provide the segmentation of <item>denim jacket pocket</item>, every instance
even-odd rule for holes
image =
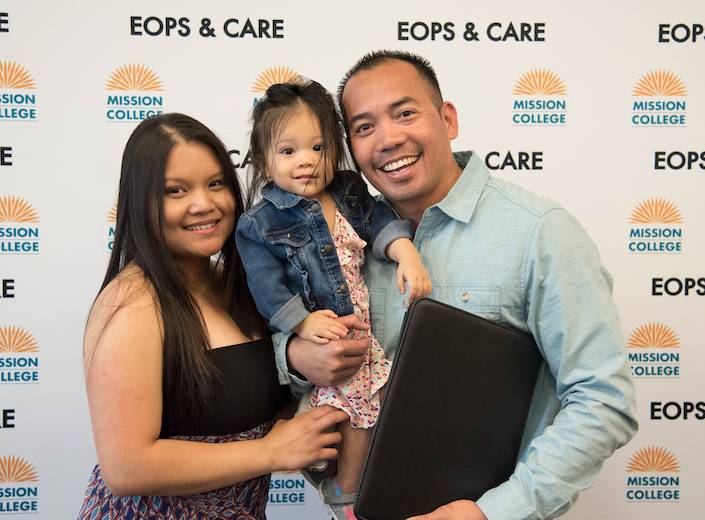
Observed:
[[[311,290],[309,278],[309,267],[305,250],[307,245],[312,241],[310,234],[305,225],[298,224],[288,228],[266,232],[265,239],[274,247],[278,246],[284,248],[290,269],[293,268],[290,272],[290,276],[297,276],[293,273],[297,273],[300,280],[300,293],[308,310],[313,310],[316,306]]]
[[[281,244],[293,247],[301,247],[311,239],[310,235],[305,225],[298,224],[296,225],[285,229],[266,232],[266,237],[269,242],[273,244]]]
[[[438,287],[435,292],[441,301],[458,308],[490,320],[497,321],[500,319],[500,296],[501,292],[500,287],[494,286],[483,286],[458,284],[459,285],[445,285]]]
[[[288,259],[297,270],[303,273],[308,271],[307,266],[306,258],[302,249],[311,239],[310,234],[304,225],[299,225],[301,224],[284,229],[271,231],[266,234],[266,238],[269,244],[283,246],[286,251]]]

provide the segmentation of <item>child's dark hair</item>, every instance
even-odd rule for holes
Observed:
[[[322,158],[325,163],[330,164],[333,172],[344,167],[345,157],[342,123],[331,94],[321,85],[313,80],[299,83],[283,83],[270,86],[263,97],[254,107],[252,117],[253,125],[250,140],[251,169],[246,203],[249,208],[259,195],[262,188],[268,181],[266,173],[268,169],[267,159],[270,148],[275,145],[287,121],[301,105],[310,109],[317,119],[321,129],[324,144]]]

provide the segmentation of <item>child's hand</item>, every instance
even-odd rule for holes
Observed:
[[[391,243],[386,250],[387,256],[398,263],[397,276],[397,284],[401,294],[405,294],[405,281],[409,288],[409,303],[416,299],[430,294],[432,287],[430,276],[422,263],[421,258],[418,252],[411,241],[407,238],[399,238]]]
[[[331,340],[337,340],[345,337],[348,333],[348,329],[338,320],[338,316],[332,311],[327,309],[311,312],[294,330],[297,334],[304,339],[321,344],[327,343]]]
[[[397,272],[397,284],[401,294],[405,294],[405,282],[409,289],[409,303],[413,302],[414,300],[429,295],[432,289],[432,283],[428,272],[421,262],[420,256],[416,254],[403,259],[399,262]]]

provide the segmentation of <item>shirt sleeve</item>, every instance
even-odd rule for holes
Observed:
[[[527,323],[546,362],[541,369],[550,371],[551,377],[543,380],[554,380],[559,409],[551,425],[532,440],[509,480],[484,494],[477,502],[489,520],[509,520],[553,518],[565,512],[577,498],[578,493],[592,485],[605,459],[631,439],[637,430],[634,389],[627,367],[625,345],[616,309],[611,296],[612,279],[602,266],[596,248],[579,223],[562,209],[554,208],[539,218],[528,245],[524,261]]]
[[[283,385],[290,385],[292,392],[297,395],[302,395],[313,386],[309,381],[305,380],[290,372],[287,360],[287,346],[293,334],[289,332],[286,333],[275,333],[272,338],[272,342],[274,347],[275,357],[275,362],[278,374],[279,383]]]
[[[293,294],[287,286],[285,268],[281,261],[272,251],[270,246],[259,231],[255,220],[247,214],[240,216],[236,231],[236,245],[246,271],[248,286],[253,296],[258,310],[265,318],[271,327],[280,331],[290,331],[308,316],[309,312],[304,303],[300,294]]]

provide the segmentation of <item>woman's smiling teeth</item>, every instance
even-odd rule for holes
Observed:
[[[204,230],[209,229],[215,226],[217,222],[215,221],[214,221],[209,223],[185,226],[186,230]]]
[[[413,156],[409,156],[383,165],[381,169],[386,172],[391,172],[397,170],[414,163],[419,159],[419,155],[415,155]]]

